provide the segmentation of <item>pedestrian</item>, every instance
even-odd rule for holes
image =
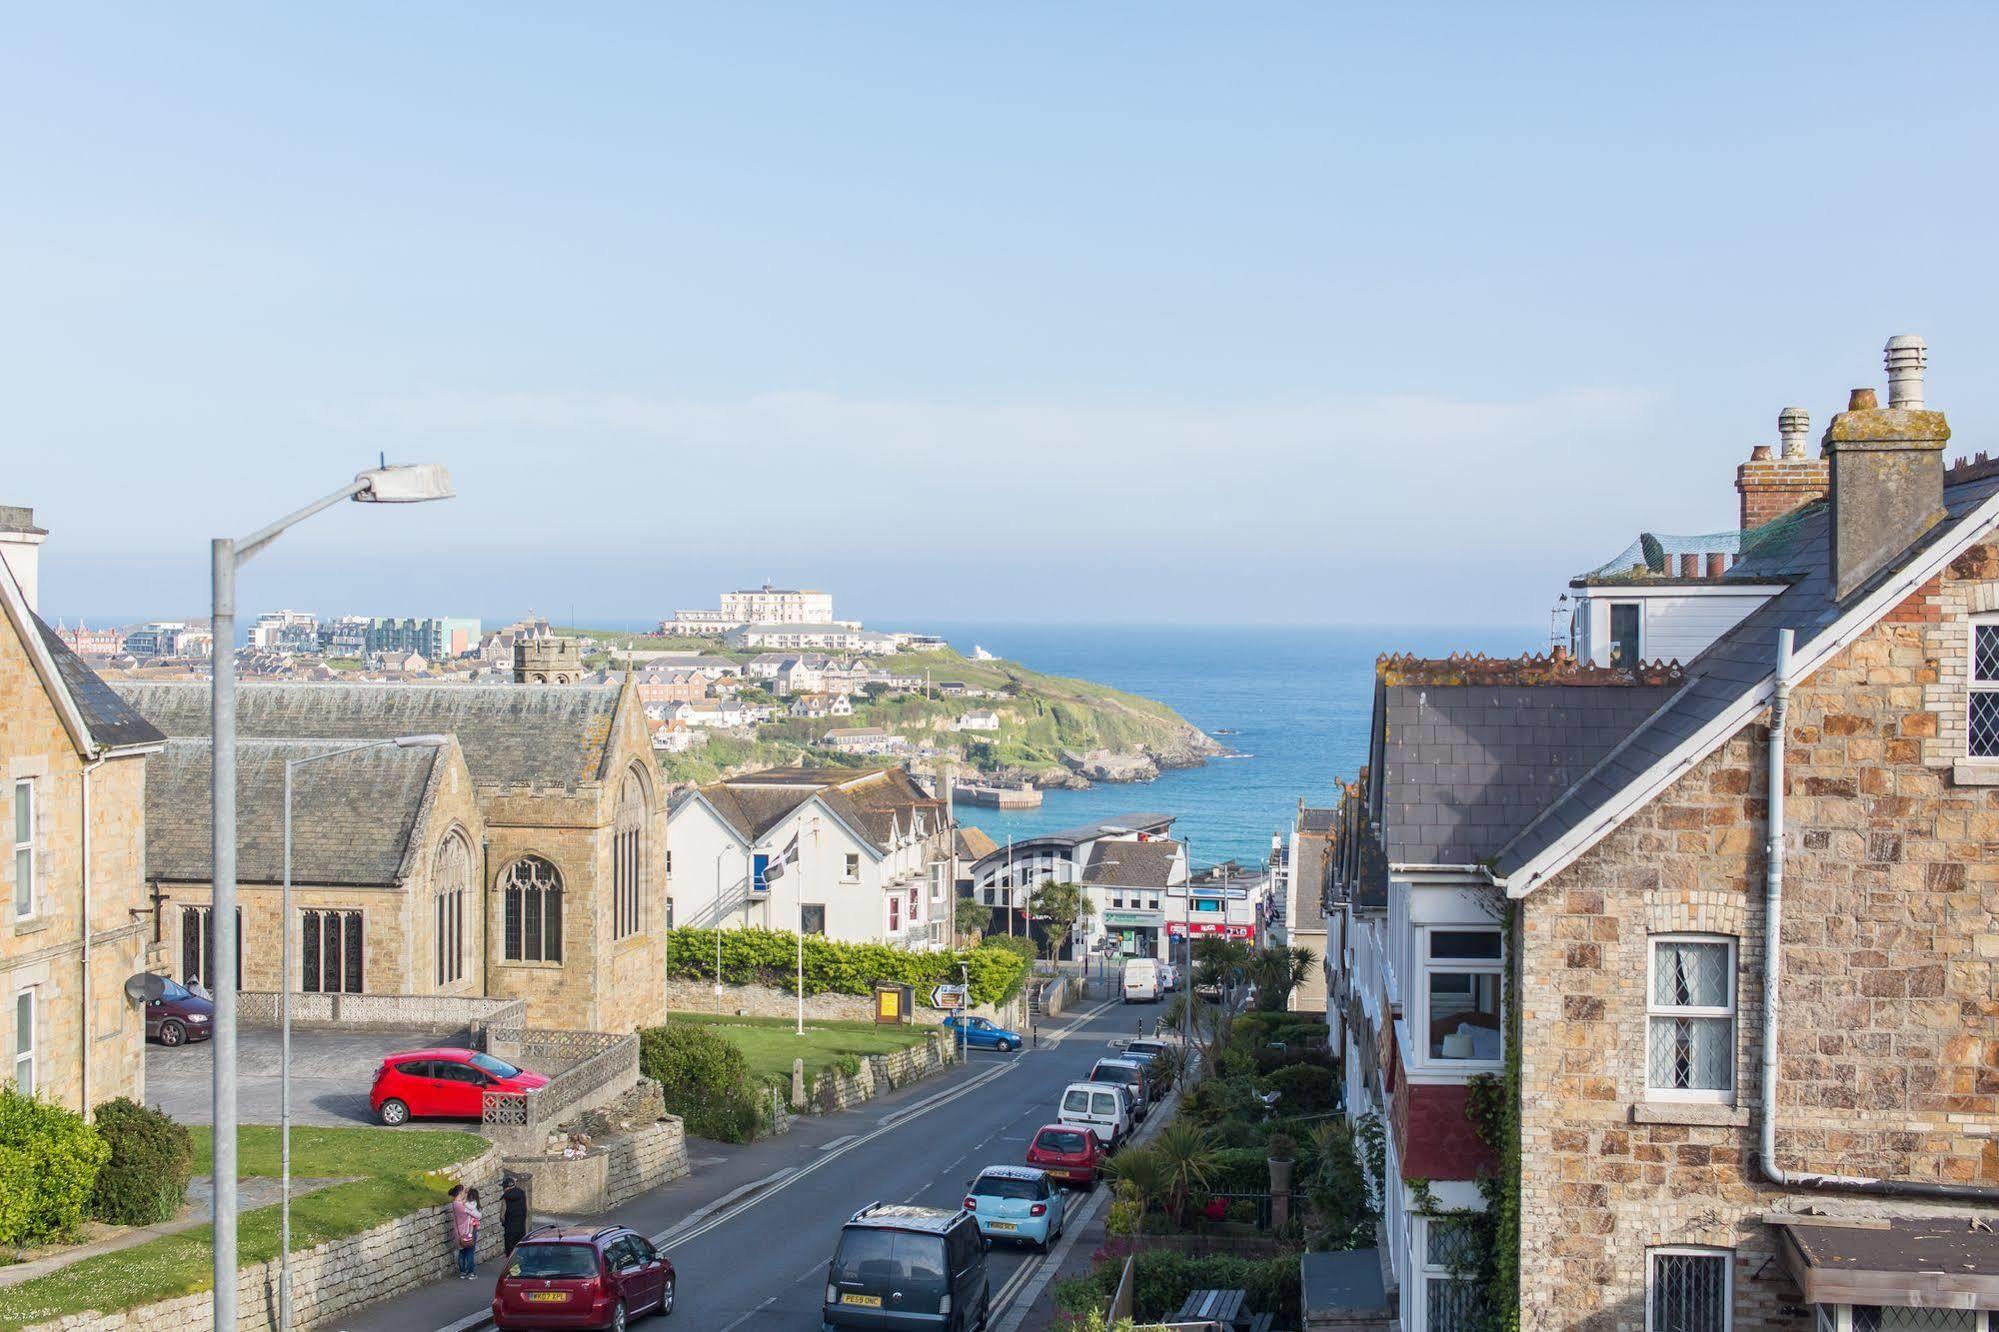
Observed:
[[[528,1201],[526,1193],[517,1176],[507,1175],[501,1197],[503,1236],[506,1252],[510,1254],[523,1238],[528,1225]]]
[[[483,1223],[481,1196],[477,1188],[469,1188],[466,1193],[467,1211],[471,1224],[471,1236],[468,1265],[471,1275],[476,1276],[478,1235]]]
[[[453,1240],[456,1250],[458,1278],[467,1280],[473,1279],[476,1274],[476,1194],[468,1194],[462,1185],[454,1184],[448,1192]]]

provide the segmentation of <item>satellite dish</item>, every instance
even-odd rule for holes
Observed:
[[[124,990],[128,998],[134,1002],[142,1004],[164,997],[166,990],[166,978],[153,973],[136,973],[124,983]]]

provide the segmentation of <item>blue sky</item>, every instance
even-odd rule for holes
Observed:
[[[1614,554],[1639,528],[1701,532],[1733,522],[1732,468],[1795,401],[1821,426],[1852,384],[1879,384],[1882,341],[1915,330],[1932,344],[1931,394],[1969,448],[1994,441],[1995,13],[1990,7],[1146,5],[973,5],[539,6],[46,7],[14,14],[1,60],[0,353],[8,399],[0,502],[33,504],[47,527],[43,603],[50,615],[193,613],[205,602],[206,539],[249,530],[387,455],[447,462],[462,497],[420,510],[342,509],[285,538],[247,576],[244,605],[356,612],[649,616],[764,577],[834,589],[844,611],[879,619],[1539,622],[1567,574]]]

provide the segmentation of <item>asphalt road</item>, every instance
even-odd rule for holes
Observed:
[[[1011,1054],[972,1051],[969,1064],[843,1114],[798,1119],[792,1133],[745,1148],[688,1140],[694,1175],[624,1205],[606,1217],[658,1237],[678,1273],[678,1310],[659,1325],[728,1332],[818,1328],[827,1263],[844,1219],[872,1200],[958,1207],[966,1184],[985,1164],[1020,1163],[1035,1129],[1054,1120],[1060,1088],[1083,1077],[1113,1038],[1131,1035],[1162,1011],[1160,1007],[1094,1003],[1044,1029],[1044,1046]],[[490,1263],[477,1284],[448,1282],[350,1314],[333,1325],[349,1332],[476,1327],[472,1317],[490,1296]],[[1028,1249],[996,1244],[987,1259],[996,1315],[1031,1278],[1043,1260]],[[1072,1213],[1085,1195],[1071,1193]]]

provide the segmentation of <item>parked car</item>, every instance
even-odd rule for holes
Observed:
[[[484,1092],[531,1093],[548,1084],[549,1078],[480,1052],[459,1048],[436,1048],[389,1054],[376,1072],[370,1095],[371,1109],[380,1123],[397,1127],[412,1118],[445,1118],[480,1119]]]
[[[1159,969],[1160,965],[1155,959],[1134,957],[1124,963],[1122,975],[1122,996],[1124,1002],[1156,1002],[1161,996]]]
[[[1021,1048],[1024,1043],[1021,1034],[1000,1026],[981,1016],[954,1014],[943,1020],[942,1025],[949,1030],[969,1048],[990,1049],[1007,1052]]]
[[[1121,1085],[1131,1093],[1134,1118],[1137,1122],[1143,1122],[1150,1110],[1154,1077],[1145,1064],[1139,1060],[1120,1058],[1099,1059],[1089,1074],[1088,1081]]]
[[[991,1298],[984,1257],[988,1246],[971,1212],[875,1202],[855,1212],[845,1225],[828,1269],[821,1321],[827,1328],[938,1329],[942,1332],[967,1332],[986,1323]]]
[[[145,1005],[145,1038],[167,1047],[177,1047],[189,1042],[209,1039],[212,1034],[213,1004],[211,1000],[196,996],[184,986],[168,978],[160,978],[159,995],[148,999]]]
[[[647,1313],[672,1314],[675,1305],[676,1275],[673,1264],[643,1236],[621,1225],[600,1227],[547,1225],[528,1232],[507,1258],[495,1287],[491,1308],[494,1323],[501,1332],[553,1332],[558,1329],[608,1329],[619,1332]]]
[[[1063,1232],[1066,1215],[1065,1197],[1047,1171],[1031,1166],[999,1166],[987,1166],[974,1181],[969,1182],[964,1207],[973,1214],[981,1235],[990,1240],[1011,1240],[1030,1244],[1045,1253]]]
[[[1043,1169],[1053,1178],[1087,1188],[1095,1185],[1108,1152],[1093,1130],[1060,1124],[1042,1126],[1030,1142],[1026,1155],[1026,1163]]]
[[[1172,1086],[1173,1078],[1166,1056],[1170,1047],[1166,1042],[1150,1039],[1129,1041],[1123,1046],[1119,1057],[1140,1061],[1146,1064],[1153,1080],[1153,1096],[1156,1101]]]
[[[1092,1130],[1108,1149],[1114,1151],[1129,1133],[1133,1125],[1127,1091],[1119,1085],[1084,1081],[1070,1084],[1065,1088],[1059,1103],[1058,1122],[1073,1127]]]
[[[1180,989],[1180,968],[1175,964],[1162,961],[1159,965],[1160,987],[1165,992],[1172,992]]]

